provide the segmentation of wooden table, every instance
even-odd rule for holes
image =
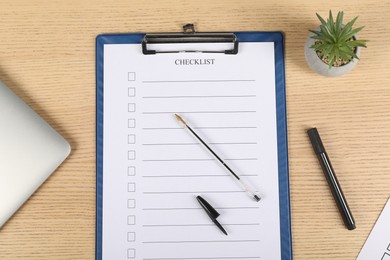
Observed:
[[[281,30],[285,32],[287,98],[293,249],[295,259],[355,259],[390,193],[390,27],[388,18],[390,14],[390,0],[361,1],[331,1],[319,2],[306,0],[288,1],[229,1],[225,0],[205,1],[145,1],[33,0],[2,0],[0,4],[0,78],[69,141],[74,149],[71,156],[0,231],[0,259],[94,259],[95,235],[95,37],[99,33],[180,31],[183,24],[193,21],[199,31],[224,31]],[[352,73],[336,78],[326,78],[311,71],[306,64],[302,47],[310,30],[318,25],[315,11],[326,17],[330,7],[335,13],[343,9],[347,20],[359,15],[356,26],[367,25],[359,36],[369,40],[367,49],[362,50],[361,60]],[[319,128],[335,169],[357,223],[357,230],[351,231],[345,229],[305,131],[313,125]]]

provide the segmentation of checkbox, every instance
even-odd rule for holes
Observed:
[[[127,235],[127,241],[130,242],[134,242],[135,240],[135,232],[128,232]]]
[[[128,128],[135,128],[136,127],[136,123],[135,119],[128,119]]]
[[[136,79],[136,73],[134,72],[128,72],[128,81],[135,81]]]
[[[128,97],[135,97],[136,95],[136,89],[133,87],[129,87],[128,90]]]
[[[135,184],[136,183],[128,183],[128,192],[135,192],[136,189]]]
[[[136,138],[135,140],[135,135],[134,134],[130,134],[129,136],[128,134],[128,144],[135,144],[136,140],[135,142]]]
[[[129,152],[128,150],[128,160],[135,160],[136,157],[135,152],[134,150],[130,150]]]
[[[134,103],[129,103],[128,106],[128,112],[135,112],[136,110],[136,104]]]
[[[128,169],[128,173],[127,171],[128,176],[135,176],[136,174],[136,168],[133,166],[129,166]]]
[[[136,207],[135,200],[136,199],[128,199],[127,203],[127,207],[130,209],[135,208]]]
[[[129,215],[127,218],[127,224],[130,225],[135,225],[136,222],[135,217],[134,215]]]
[[[128,249],[127,252],[127,258],[130,259],[135,259],[135,251],[136,253],[135,249]]]

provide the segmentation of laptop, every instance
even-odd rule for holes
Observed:
[[[34,192],[55,170],[66,158],[69,154],[71,149],[69,143],[17,96],[0,81],[0,230],[3,225]]]

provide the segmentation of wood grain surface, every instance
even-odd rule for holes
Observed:
[[[69,141],[73,148],[71,156],[28,201],[0,231],[0,259],[93,259],[95,254],[95,38],[99,33],[180,31],[183,24],[191,22],[196,24],[198,31],[285,31],[287,101],[293,250],[295,259],[355,259],[367,237],[390,193],[390,0],[360,1],[311,1],[307,0],[247,1],[214,0],[184,1],[175,0],[147,1],[33,0],[1,0],[0,5],[0,78]],[[326,78],[311,71],[305,63],[303,48],[309,30],[319,25],[315,13],[327,16],[328,9],[345,11],[345,18],[349,20],[359,15],[356,26],[366,26],[359,35],[361,39],[368,39],[368,48],[362,50],[361,61],[351,73],[337,78]],[[356,230],[348,231],[343,224],[305,131],[314,126],[319,129],[357,224]]]

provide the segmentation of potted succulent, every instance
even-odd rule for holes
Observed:
[[[329,13],[329,17],[326,22],[319,14],[316,14],[321,23],[319,27],[314,30],[309,30],[310,34],[305,45],[305,56],[309,67],[318,73],[325,76],[338,76],[346,73],[352,70],[356,65],[359,59],[361,47],[366,47],[366,40],[359,40],[356,34],[364,28],[360,27],[355,29],[352,28],[358,17],[356,17],[346,24],[343,24],[343,12],[338,12],[336,19],[336,21],[334,21],[331,10]]]

